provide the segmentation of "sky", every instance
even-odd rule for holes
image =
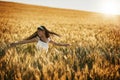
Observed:
[[[24,3],[37,5],[44,6],[52,7],[61,8],[73,9],[77,10],[81,10],[95,12],[99,12],[107,14],[119,14],[120,16],[120,7],[119,3],[120,5],[120,0],[6,0],[8,1],[19,2]]]

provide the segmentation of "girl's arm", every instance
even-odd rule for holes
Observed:
[[[10,44],[9,47],[13,47],[20,44],[24,44],[28,43],[37,42],[37,38],[35,38],[28,40],[24,40],[16,42]]]
[[[37,36],[36,38],[35,38],[28,40],[24,40],[12,43],[8,45],[6,46],[8,47],[6,47],[1,51],[5,54],[8,49],[20,44],[24,44],[28,43],[37,42],[38,40]]]
[[[70,44],[68,44],[58,43],[54,41],[50,40],[50,44],[51,43],[58,46],[70,46]]]

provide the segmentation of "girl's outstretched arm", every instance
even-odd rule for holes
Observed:
[[[28,40],[24,40],[16,42],[10,44],[9,47],[13,47],[20,44],[24,44],[28,43],[37,42],[37,38],[35,38]]]
[[[66,46],[66,47],[71,45],[69,44],[58,43],[52,40],[50,40],[50,44],[51,43],[58,46]]]
[[[29,43],[36,42],[39,40],[36,38],[35,38],[28,40],[24,40],[12,43],[8,45],[7,44],[7,48],[6,46],[2,51],[2,52],[4,55],[7,51],[9,49],[16,46],[16,45]]]

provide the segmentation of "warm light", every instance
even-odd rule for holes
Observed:
[[[101,11],[106,14],[114,14],[112,15],[118,14],[118,10],[117,3],[116,2],[107,0],[106,2],[102,4],[102,6]]]

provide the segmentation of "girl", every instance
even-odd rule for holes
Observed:
[[[34,33],[29,37],[21,41],[20,41],[13,43],[10,44],[10,47],[13,47],[20,44],[24,44],[28,43],[37,42],[37,48],[38,50],[42,50],[42,49],[46,50],[47,53],[49,47],[48,44],[49,43],[51,43],[58,46],[70,46],[70,44],[68,44],[58,43],[50,39],[50,35],[52,34],[53,35],[59,36],[59,35],[55,33],[48,30],[48,28],[47,30],[45,26],[42,26],[38,27],[36,32]]]

